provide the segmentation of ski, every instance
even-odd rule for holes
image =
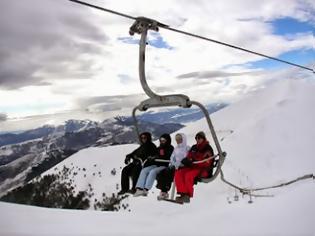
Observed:
[[[179,201],[178,201],[171,199],[160,199],[160,201],[165,201],[178,204],[183,205],[184,203],[185,202]]]

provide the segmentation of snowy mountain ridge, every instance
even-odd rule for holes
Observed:
[[[97,122],[96,122],[89,120],[75,120],[71,119],[64,122],[64,124],[56,126],[47,124],[40,127],[22,132],[16,133],[10,133],[0,134],[0,147],[6,145],[14,144],[23,142],[39,138],[42,138],[51,135],[55,136],[59,136],[63,135],[67,132],[73,132],[77,131],[81,129],[86,129],[91,128],[97,126]]]
[[[66,158],[76,152],[87,147],[96,146],[104,146],[121,144],[126,143],[137,143],[137,136],[134,131],[133,124],[117,118],[112,118],[100,123],[88,120],[68,120],[65,124],[56,127],[50,126],[45,126],[38,129],[32,130],[28,133],[43,135],[43,137],[29,140],[20,143],[8,145],[0,147],[0,196],[4,195],[7,191],[21,185],[26,182],[37,176]],[[173,123],[161,125],[143,121],[139,124],[142,129],[149,129],[152,133],[154,139],[165,132],[173,132],[183,127],[182,125]]]
[[[80,211],[48,209],[4,203],[0,203],[0,209],[7,214],[0,218],[0,231],[5,235],[20,235],[24,234],[41,235],[48,232],[53,235],[193,235],[315,235],[314,216],[315,206],[314,202],[315,196],[314,180],[310,179],[293,184],[283,188],[267,190],[260,193],[275,195],[268,198],[254,198],[250,205],[248,196],[243,197],[232,188],[218,179],[208,184],[199,184],[195,186],[195,195],[190,204],[179,205],[157,201],[158,190],[153,188],[147,197],[137,197],[129,196],[125,201],[129,204],[131,212],[122,211],[117,213],[111,212]],[[294,80],[279,81],[216,113],[211,116],[223,149],[228,153],[223,169],[226,178],[235,184],[246,187],[262,187],[285,182],[306,174],[315,173],[315,161],[313,151],[315,128],[313,124],[315,119],[314,103],[315,99],[315,85],[314,81]],[[91,199],[100,197],[103,192],[110,193],[116,192],[120,179],[120,172],[125,155],[138,146],[127,144],[100,148],[93,147],[82,150],[58,164],[59,170],[63,165],[77,169],[87,168],[85,172],[79,172],[73,178],[77,190],[86,189],[90,183],[96,193]],[[179,131],[188,135],[188,144],[193,144],[196,131],[203,130],[210,136],[204,119],[188,125]],[[111,176],[110,171],[114,168],[119,172]],[[239,201],[233,201],[235,193],[240,197]],[[31,218],[23,215],[22,211],[27,211]],[[51,169],[46,173],[55,173],[57,170]]]

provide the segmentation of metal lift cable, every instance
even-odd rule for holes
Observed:
[[[311,68],[294,63],[288,61],[273,57],[260,53],[240,47],[220,41],[209,38],[195,34],[184,31],[169,27],[168,25],[161,23],[157,21],[159,27],[178,33],[193,37],[204,40],[219,44],[249,53],[263,57],[280,62],[293,66],[310,71],[314,73],[315,73],[315,70]],[[124,17],[129,19],[136,20],[139,18],[135,17],[115,11],[105,8],[101,7],[81,1],[77,0],[68,0],[70,1],[90,7],[100,10]]]

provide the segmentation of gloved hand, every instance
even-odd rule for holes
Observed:
[[[148,156],[147,159],[147,161],[153,161],[155,158],[155,156]]]
[[[186,167],[188,167],[192,166],[193,163],[191,159],[190,161],[190,159],[186,157],[187,158],[182,159],[181,163]]]
[[[168,168],[170,170],[175,170],[175,166],[173,165],[169,165]]]
[[[126,165],[129,164],[129,163],[131,159],[132,158],[130,154],[128,154],[128,156],[127,154],[124,162]]]
[[[130,158],[128,157],[126,157],[124,161],[124,162],[126,165],[130,162]]]
[[[154,161],[155,157],[153,156],[148,156],[145,162],[144,163],[144,167],[150,166],[154,164],[155,162]]]

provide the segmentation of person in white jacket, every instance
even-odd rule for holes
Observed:
[[[177,133],[179,134],[176,134],[175,138],[177,145],[174,149],[174,150],[170,158],[170,163],[168,167],[160,172],[157,177],[157,185],[156,187],[161,190],[159,197],[158,195],[158,200],[165,199],[163,198],[168,198],[168,192],[170,189],[173,181],[175,170],[183,166],[181,162],[186,156],[188,151],[190,150],[190,148],[187,144],[187,140],[186,135],[182,133]]]

